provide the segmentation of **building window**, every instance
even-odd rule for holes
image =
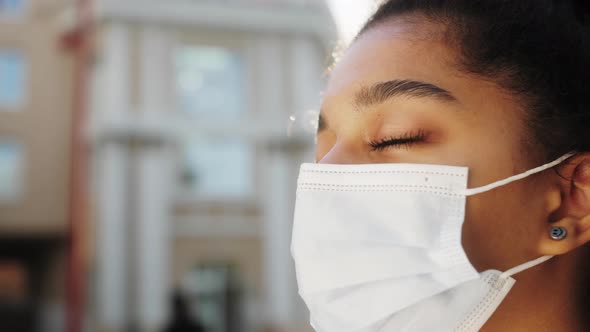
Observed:
[[[251,173],[254,153],[249,143],[246,143],[236,139],[209,139],[202,137],[189,139],[185,144],[185,153],[183,182],[189,185],[194,193],[205,196],[232,198],[248,195],[254,186]]]
[[[176,64],[176,94],[180,113],[202,125],[224,128],[242,122],[248,114],[246,89],[245,64],[242,55],[236,51],[220,47],[198,46],[185,46],[177,50],[175,58]],[[206,197],[243,197],[252,193],[254,185],[252,177],[254,173],[253,160],[254,151],[251,144],[228,132],[218,137],[209,137],[196,133],[186,139],[184,146],[184,168],[182,176],[182,183],[191,193]]]
[[[0,201],[5,201],[17,199],[21,194],[23,190],[23,178],[24,158],[22,145],[15,141],[11,140],[0,140]]]
[[[25,0],[0,0],[0,18],[7,17],[11,17],[20,16],[24,14],[25,8]]]
[[[244,65],[242,57],[237,53],[227,49],[215,47],[198,47],[194,46],[181,48],[176,55],[177,83],[177,96],[181,111],[194,117],[210,121],[217,120],[221,121],[238,120],[245,115],[245,106],[246,102],[245,89]]]
[[[26,60],[22,52],[15,50],[0,50],[0,110],[13,110],[23,104],[25,98],[26,80]]]

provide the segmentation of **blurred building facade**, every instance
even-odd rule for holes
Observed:
[[[71,88],[72,58],[62,41],[63,25],[59,15],[69,4],[64,0],[0,0],[0,316],[1,330],[12,331],[63,331],[66,296],[66,259],[69,216],[69,183],[72,86]]]
[[[96,50],[92,76],[91,125],[93,190],[94,260],[89,274],[92,279],[89,301],[91,327],[98,331],[161,331],[171,317],[170,296],[175,289],[185,295],[196,318],[212,332],[255,331],[308,331],[308,317],[297,293],[289,245],[296,176],[299,162],[310,155],[312,141],[299,136],[285,137],[290,115],[318,107],[323,83],[322,74],[331,57],[332,42],[336,39],[334,23],[324,2],[313,0],[222,0],[116,1],[101,0],[95,2],[96,24]]]

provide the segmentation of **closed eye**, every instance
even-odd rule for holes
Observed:
[[[388,137],[382,139],[368,142],[370,147],[371,147],[373,151],[382,151],[388,148],[409,148],[418,143],[425,141],[427,134],[424,130],[421,129],[414,132],[408,132],[398,136]]]

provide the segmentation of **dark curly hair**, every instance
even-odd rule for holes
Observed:
[[[531,130],[526,141],[540,146],[543,158],[554,158],[569,151],[590,151],[590,92],[588,87],[590,63],[590,13],[588,0],[569,1],[557,0],[385,0],[358,35],[384,22],[403,16],[419,15],[432,22],[444,24],[448,31],[447,36],[461,54],[459,64],[460,70],[473,74],[494,82],[508,91],[522,97],[528,125]]]

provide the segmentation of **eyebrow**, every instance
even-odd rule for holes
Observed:
[[[382,103],[389,99],[396,97],[417,98],[432,98],[447,102],[456,102],[457,100],[450,92],[433,84],[411,80],[389,80],[391,81],[381,82],[368,87],[362,87],[355,95],[354,103],[358,108],[362,107],[366,107]]]
[[[430,98],[437,99],[444,102],[457,102],[457,98],[453,94],[446,90],[433,84],[414,80],[389,80],[391,81],[380,82],[368,87],[362,87],[355,95],[354,104],[358,109],[382,103],[394,97],[419,98]],[[319,133],[328,127],[326,119],[322,116],[323,112],[322,110],[319,114],[317,132]]]

